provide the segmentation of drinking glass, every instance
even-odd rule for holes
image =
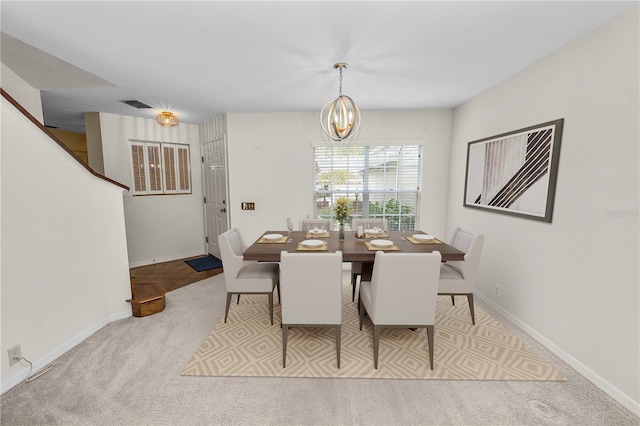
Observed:
[[[290,219],[291,218],[287,218],[288,239],[288,242],[292,241],[291,236],[292,231],[293,233],[293,225]]]

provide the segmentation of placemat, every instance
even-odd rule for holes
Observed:
[[[388,247],[379,247],[375,246],[369,242],[364,242],[364,243],[368,250],[373,251],[381,250],[386,251],[400,251],[400,249],[394,244]]]
[[[431,240],[419,240],[411,236],[406,237],[406,239],[414,244],[443,244],[443,242],[435,238]]]
[[[259,243],[270,243],[274,244],[285,243],[287,242],[288,238],[287,236],[283,236],[283,237],[277,240],[268,240],[263,237],[262,237],[256,242]]]
[[[324,241],[322,245],[315,247],[311,247],[304,245],[301,241],[297,246],[296,250],[301,251],[327,251],[328,249],[328,245]]]
[[[322,233],[308,232],[305,234],[305,238],[329,238],[331,235],[329,231]]]
[[[373,232],[368,232],[366,231],[364,232],[365,238],[388,238],[389,236],[389,234],[385,232],[377,232],[379,233]]]

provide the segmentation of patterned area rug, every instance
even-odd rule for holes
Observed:
[[[381,333],[378,370],[374,369],[372,327],[368,316],[360,332],[357,304],[351,301],[351,284],[346,282],[343,289],[343,307],[341,369],[336,367],[335,333],[331,328],[292,328],[289,332],[286,369],[282,367],[282,332],[280,326],[280,306],[274,294],[274,325],[270,326],[267,295],[242,296],[238,305],[234,296],[226,325],[222,318],[182,371],[182,376],[250,376],[295,377],[374,378],[475,380],[567,380],[564,376],[527,347],[493,318],[476,305],[476,325],[472,326],[466,297],[456,297],[456,305],[452,306],[450,296],[439,296],[435,329],[434,370],[429,369],[428,349],[425,328],[414,331],[403,329],[383,329]]]

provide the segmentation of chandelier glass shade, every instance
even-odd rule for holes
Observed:
[[[172,113],[167,111],[163,111],[156,116],[156,122],[163,126],[170,127],[176,126],[179,124],[179,120],[177,116],[176,116]]]
[[[345,63],[337,63],[333,66],[340,71],[340,84],[339,95],[325,104],[321,111],[320,118],[321,125],[323,132],[333,140],[337,141],[341,141],[346,139],[359,129],[361,119],[359,109],[352,98],[342,94],[342,71],[349,66]]]

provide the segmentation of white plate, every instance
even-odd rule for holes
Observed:
[[[301,242],[304,246],[311,247],[318,247],[324,244],[324,242],[320,240],[305,240]]]
[[[412,237],[418,240],[433,240],[435,237],[431,235],[425,234],[416,234],[412,235]]]
[[[377,247],[388,247],[394,244],[393,243],[393,242],[389,240],[381,240],[377,239],[375,240],[371,240],[371,244]]]
[[[266,234],[262,237],[266,240],[272,241],[281,239],[284,236],[281,234]]]
[[[322,229],[320,229],[316,230],[312,229],[308,231],[310,232],[308,233],[313,234],[324,234],[326,231]]]

